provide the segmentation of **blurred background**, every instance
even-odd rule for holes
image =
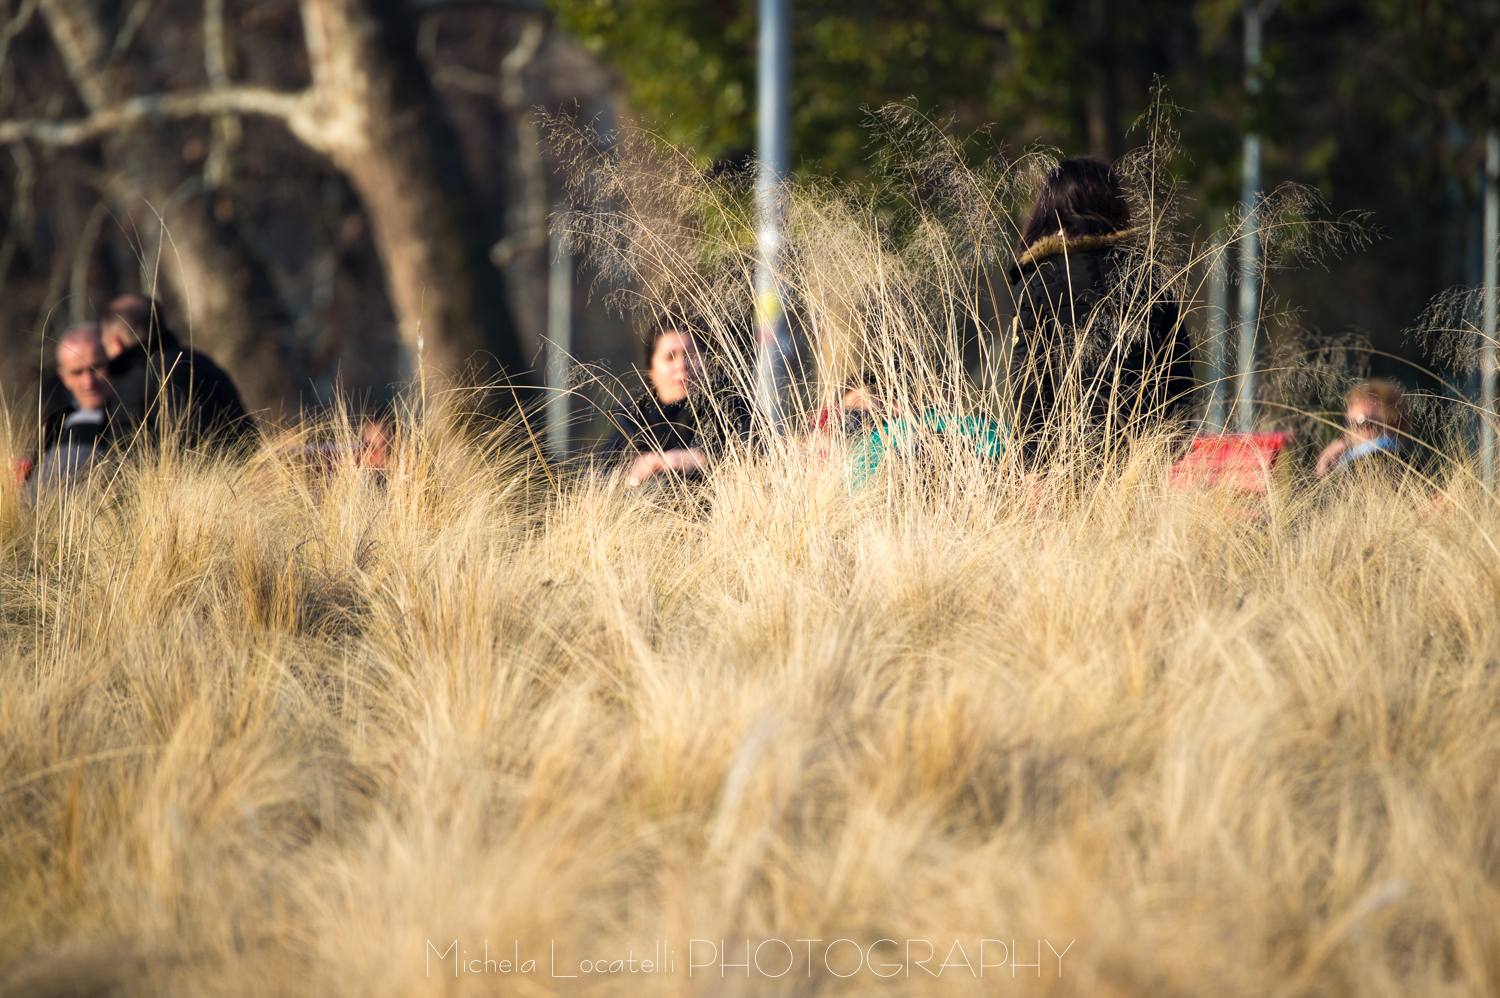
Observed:
[[[641,349],[625,319],[608,311],[597,279],[549,243],[547,220],[563,201],[559,165],[546,147],[540,115],[564,114],[608,131],[633,120],[690,150],[703,171],[747,166],[755,143],[756,4],[747,0],[412,0],[3,0],[0,9],[0,379],[7,405],[22,404],[52,359],[48,340],[122,291],[156,291],[181,335],[232,372],[251,408],[286,417],[328,402],[337,387],[378,406],[412,375],[418,348],[439,364],[477,353],[488,370],[526,386],[541,382],[547,340],[564,336],[574,358],[629,376]],[[1265,19],[1262,93],[1246,95],[1242,0],[797,0],[792,4],[793,172],[858,182],[868,174],[867,109],[898,100],[951,119],[979,157],[1045,146],[1114,159],[1148,138],[1132,129],[1159,79],[1181,109],[1182,154],[1170,167],[1194,198],[1186,228],[1204,237],[1241,195],[1241,134],[1263,135],[1263,189],[1291,180],[1315,186],[1334,211],[1369,210],[1381,236],[1372,247],[1318,269],[1275,275],[1270,289],[1313,336],[1366,338],[1379,351],[1370,368],[1418,383],[1422,348],[1407,332],[1444,289],[1481,283],[1484,136],[1500,117],[1500,0],[1284,0]],[[607,425],[578,406],[577,440],[599,435]]]

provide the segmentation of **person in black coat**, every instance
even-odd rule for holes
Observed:
[[[117,401],[111,417],[117,427],[127,425],[153,442],[161,439],[163,432],[180,430],[188,447],[205,443],[233,447],[245,445],[255,431],[233,380],[207,356],[183,347],[165,323],[160,305],[152,299],[132,293],[113,299],[99,318],[104,347],[110,358],[109,372]]]
[[[675,473],[691,479],[699,477],[735,441],[749,438],[752,416],[748,402],[721,379],[706,379],[696,337],[688,325],[671,317],[653,325],[646,346],[648,391],[635,400],[617,407],[610,416],[617,430],[604,450],[609,457],[628,461],[627,484],[634,487],[661,473]]]
[[[1181,321],[1180,303],[1152,279],[1144,251],[1144,229],[1135,225],[1118,176],[1108,164],[1089,157],[1061,161],[1049,172],[1024,228],[1008,277],[1015,315],[1011,328],[1010,387],[1024,453],[1034,464],[1046,444],[1081,429],[1086,440],[1114,439],[1150,420],[1185,416],[1195,386],[1190,343]]]

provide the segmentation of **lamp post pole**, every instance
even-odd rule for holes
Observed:
[[[572,345],[572,295],[574,280],[573,255],[567,250],[563,234],[563,225],[560,220],[551,230],[548,281],[548,340],[546,352],[546,379],[548,394],[546,405],[546,436],[549,449],[558,459],[568,456],[570,427],[570,397],[568,391],[568,368]]]
[[[1227,306],[1228,249],[1222,231],[1213,237],[1212,242],[1209,278],[1209,297],[1207,317],[1207,327],[1209,382],[1209,396],[1207,410],[1207,430],[1221,435],[1227,428],[1227,377],[1228,373],[1227,352],[1228,317]]]
[[[1500,253],[1500,191],[1496,188],[1500,180],[1500,131],[1492,127],[1488,132],[1486,144],[1483,231],[1483,302],[1480,380],[1480,417],[1481,461],[1483,482],[1486,490],[1493,490],[1495,485],[1496,443],[1495,411],[1497,358],[1497,257]]]
[[[1239,257],[1240,271],[1237,423],[1239,432],[1252,432],[1255,424],[1256,367],[1255,354],[1261,298],[1260,274],[1259,201],[1261,186],[1261,149],[1260,122],[1256,120],[1258,97],[1262,90],[1262,27],[1278,0],[1244,0],[1245,53],[1245,85],[1248,120],[1243,142],[1243,200],[1245,207],[1245,231],[1241,241]]]
[[[758,107],[758,150],[759,170],[756,182],[757,263],[755,281],[756,402],[763,417],[772,429],[781,426],[791,340],[780,281],[785,219],[783,185],[790,168],[790,126],[791,0],[759,0]]]

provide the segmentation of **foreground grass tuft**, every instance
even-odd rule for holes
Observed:
[[[1279,489],[1264,503],[1216,491],[1173,493],[1148,447],[1086,489],[1030,483],[1002,467],[957,489],[894,468],[861,494],[812,461],[724,466],[698,495],[623,490],[610,478],[547,479],[526,463],[406,429],[387,485],[349,464],[324,477],[268,453],[247,466],[141,461],[31,505],[5,490],[0,587],[0,989],[9,994],[737,993],[973,993],[998,986],[1039,994],[1491,994],[1500,986],[1500,671],[1500,564],[1495,513],[1455,477],[1449,505],[1433,506],[1425,489]],[[726,943],[726,963],[774,938],[794,946],[796,973],[686,970],[691,939]],[[908,963],[935,945],[937,970],[956,940],[977,969],[979,940],[1003,940],[1018,966],[929,973]],[[580,974],[580,960],[649,955],[660,940],[675,953],[675,973]],[[456,940],[466,953],[539,960],[529,973],[461,973],[431,954]],[[779,972],[788,951],[767,944],[758,967]]]

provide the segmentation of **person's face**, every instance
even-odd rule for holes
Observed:
[[[1381,407],[1377,401],[1366,399],[1357,399],[1347,406],[1345,417],[1347,435],[1356,441],[1373,439],[1385,432],[1379,421],[1382,415]]]
[[[114,359],[131,347],[136,345],[138,340],[128,326],[123,323],[112,322],[104,325],[101,331],[101,338],[104,351],[109,359]]]
[[[389,460],[391,439],[389,434],[383,426],[374,422],[367,422],[362,425],[360,432],[361,447],[359,463],[367,468],[384,469]]]
[[[859,411],[872,410],[876,407],[874,397],[868,387],[857,387],[846,390],[841,401],[841,407],[847,411]]]
[[[695,342],[691,336],[676,332],[667,332],[659,338],[653,351],[649,375],[658,398],[665,403],[675,402],[685,397],[699,372],[700,362]]]
[[[58,376],[81,409],[96,409],[104,407],[108,400],[110,387],[107,372],[108,358],[99,341],[85,339],[66,342],[60,347],[58,353]]]

